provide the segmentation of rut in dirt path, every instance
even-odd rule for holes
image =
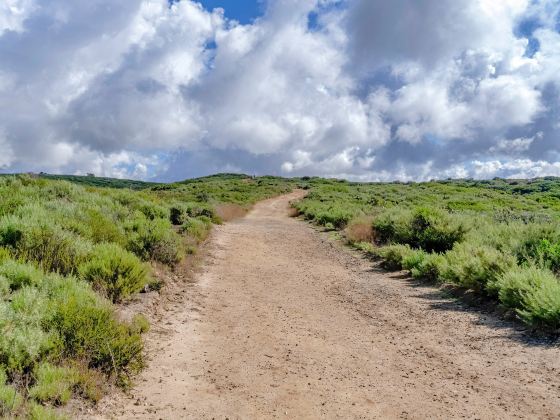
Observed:
[[[298,197],[299,192],[259,203],[246,218],[216,228],[212,235],[207,266],[166,324],[165,332],[153,335],[149,344],[151,360],[132,391],[132,397],[107,402],[100,416],[111,418],[195,419],[330,418],[555,418],[560,417],[560,351],[555,347],[529,344],[520,332],[493,317],[466,310],[459,304],[443,298],[438,289],[410,284],[409,280],[375,270],[370,262],[345,249],[302,222],[288,217],[288,201]]]

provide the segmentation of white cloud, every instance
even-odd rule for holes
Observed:
[[[515,173],[556,173],[560,104],[560,36],[556,28],[558,0],[393,0],[269,0],[266,15],[245,26],[227,19],[228,9],[208,11],[192,0],[181,0],[170,7],[167,0],[71,2],[52,0],[48,7],[30,0],[5,0],[0,7],[0,107],[11,110],[1,115],[0,167],[6,170],[49,170],[147,178],[155,176],[178,178],[228,167],[248,172],[344,176],[362,180],[425,179],[442,176],[491,176]],[[525,54],[529,42],[515,27],[527,18],[538,23],[532,36],[540,45],[534,54]],[[308,27],[309,12],[316,13],[316,27]]]
[[[500,139],[495,146],[492,146],[489,151],[492,153],[515,154],[520,154],[527,151],[531,146],[536,139],[541,139],[544,133],[540,132],[533,137],[527,138],[522,138],[524,137],[508,140],[510,139]]]
[[[0,35],[6,31],[12,31],[17,32],[22,31],[24,21],[33,11],[36,7],[33,0],[3,0],[0,4]]]

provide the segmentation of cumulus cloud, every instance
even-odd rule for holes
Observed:
[[[207,10],[195,1],[137,0],[122,2],[91,0],[87,2],[7,0],[0,5],[0,107],[9,111],[0,113],[0,170],[40,170],[168,180],[220,171],[294,175],[313,174],[365,180],[422,179],[441,177],[530,176],[556,174],[560,160],[557,143],[560,128],[560,35],[558,31],[558,0],[393,0],[269,0],[265,14],[245,26],[229,19],[227,9]]]

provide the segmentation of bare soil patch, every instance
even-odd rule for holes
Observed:
[[[159,318],[148,338],[149,364],[130,393],[105,400],[97,413],[88,413],[85,417],[170,419],[353,418],[558,418],[560,414],[560,351],[557,346],[529,339],[517,326],[444,297],[440,289],[411,281],[401,275],[382,272],[369,261],[289,215],[289,201],[298,197],[300,192],[258,203],[246,217],[216,228],[210,236],[204,268],[169,300],[158,304]]]

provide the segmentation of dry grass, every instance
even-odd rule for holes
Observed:
[[[227,222],[239,218],[243,217],[247,214],[247,209],[239,205],[230,203],[224,203],[217,206],[216,211],[217,216],[224,222]]]
[[[372,224],[373,218],[364,216],[354,219],[349,223],[344,232],[346,237],[348,241],[352,243],[365,242],[372,242],[374,238]]]
[[[290,209],[288,211],[288,216],[291,217],[295,217],[299,216],[300,212],[296,208],[292,207],[290,207]]]

